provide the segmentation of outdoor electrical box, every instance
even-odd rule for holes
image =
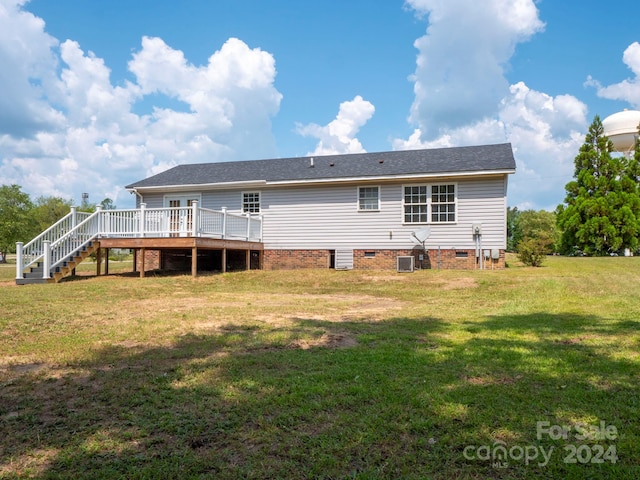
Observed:
[[[500,258],[500,253],[499,249],[492,249],[491,251],[491,255],[492,259],[497,260],[501,259]]]
[[[472,226],[472,231],[473,235],[482,235],[482,225],[479,223],[474,223]]]

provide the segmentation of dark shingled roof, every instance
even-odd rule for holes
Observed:
[[[515,170],[515,163],[511,144],[505,144],[384,152],[259,160],[179,165],[159,174],[131,184],[125,188],[131,189],[150,187],[173,186],[259,181],[271,182],[286,181],[305,181],[352,178],[398,176],[417,174],[437,174]],[[310,167],[310,158],[314,159],[314,168]]]

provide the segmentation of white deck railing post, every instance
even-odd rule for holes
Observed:
[[[23,242],[16,242],[16,279],[23,279]]]
[[[223,239],[226,238],[226,234],[227,214],[227,209],[226,207],[222,207],[223,218],[222,219],[222,237]]]
[[[198,201],[194,200],[191,205],[192,209],[192,226],[191,224],[192,230],[191,235],[195,237],[195,236],[199,236],[199,214]]]
[[[44,240],[43,243],[43,279],[50,279],[51,259],[51,240]]]
[[[71,229],[75,228],[77,224],[77,208],[76,206],[72,206],[71,208],[70,206],[71,220]]]
[[[97,226],[96,231],[97,229],[96,235],[101,236],[103,232],[103,222],[102,207],[103,206],[100,205],[96,206],[97,218]]]
[[[140,237],[144,237],[145,235],[145,215],[146,203],[141,203],[140,206],[140,220],[139,231]]]
[[[247,241],[249,241],[250,237],[251,223],[251,215],[250,213],[246,213],[246,219],[247,223],[246,236]]]

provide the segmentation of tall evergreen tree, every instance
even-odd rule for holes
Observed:
[[[638,166],[640,159],[640,148],[637,143],[634,158],[612,156],[613,144],[605,135],[600,118],[596,115],[574,162],[575,166],[574,179],[565,186],[567,194],[564,203],[557,208],[558,225],[562,231],[561,250],[566,254],[577,248],[588,255],[605,255],[627,248],[634,250],[638,247],[638,236],[640,232],[640,197],[639,188],[640,170]]]

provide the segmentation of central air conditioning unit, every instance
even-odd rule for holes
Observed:
[[[415,260],[413,256],[397,256],[397,272],[404,273],[409,273],[414,271],[414,260]]]

